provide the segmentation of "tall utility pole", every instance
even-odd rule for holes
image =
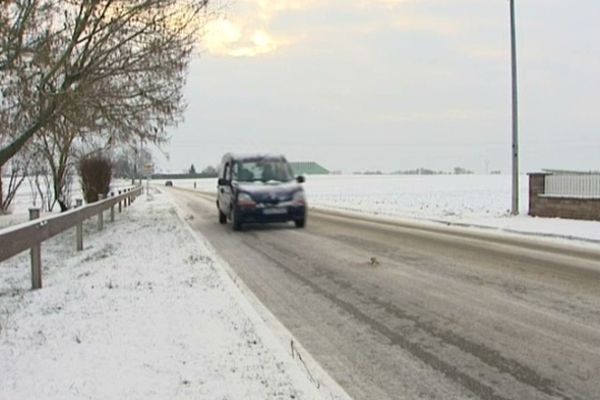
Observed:
[[[516,37],[515,4],[514,5],[515,0],[510,0],[511,39],[512,78],[512,200],[511,215],[518,215],[519,211],[519,174],[518,151],[518,97],[517,74],[517,60]]]

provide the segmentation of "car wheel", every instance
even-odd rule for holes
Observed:
[[[226,224],[227,222],[227,218],[226,214],[222,213],[219,209],[218,211],[219,215],[219,223],[222,224]]]
[[[242,227],[242,222],[240,219],[239,213],[234,209],[233,211],[232,209],[232,220],[233,230],[236,231],[240,231]]]
[[[304,228],[306,223],[306,221],[305,219],[301,219],[299,220],[295,220],[294,222],[296,227],[299,228]]]

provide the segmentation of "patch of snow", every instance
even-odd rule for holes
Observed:
[[[222,276],[221,266],[208,246],[195,238],[180,219],[165,195],[155,194],[151,197],[141,197],[99,233],[94,220],[87,221],[84,228],[84,251],[75,253],[75,236],[72,229],[44,243],[42,252],[44,289],[29,291],[29,256],[26,252],[0,264],[0,399],[186,399],[191,398],[228,399],[314,399],[322,396],[297,364],[282,349],[279,343],[251,312],[234,284]]]

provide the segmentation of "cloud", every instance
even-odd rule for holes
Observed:
[[[449,109],[442,109],[434,111],[406,112],[402,113],[396,113],[392,114],[388,113],[379,114],[375,117],[382,121],[390,123],[397,123],[413,121],[483,121],[492,119],[498,116],[497,112],[493,110],[477,109],[471,109],[451,108]]]
[[[470,56],[474,58],[493,61],[498,61],[507,62],[510,58],[509,49],[488,48],[484,47],[471,47],[465,49],[466,53]]]
[[[208,22],[203,40],[204,47],[210,54],[222,56],[243,57],[254,57],[270,53],[278,49],[281,45],[286,44],[284,40],[275,38],[265,30],[242,25],[226,19],[220,19]]]
[[[271,25],[278,14],[289,11],[300,11],[319,4],[318,0],[241,0],[230,10],[231,16],[221,16],[207,24],[202,42],[205,49],[209,54],[221,56],[242,57],[255,57],[272,53],[284,46],[294,42],[289,38],[273,33]]]
[[[310,29],[299,32],[282,32],[282,29],[294,29],[280,23],[284,14],[310,11],[330,13],[334,10],[341,9],[353,15],[349,22],[345,22],[343,28],[352,30],[351,34],[362,34],[382,30],[393,30],[403,32],[423,32],[445,37],[456,36],[463,33],[460,20],[411,11],[407,5],[419,5],[421,0],[238,0],[229,10],[229,14],[208,23],[203,41],[205,50],[211,55],[237,57],[257,57],[276,52],[282,48],[306,39],[310,36],[321,36],[330,29],[340,30],[340,25],[334,21],[330,24],[318,23],[311,25]],[[387,12],[384,8],[393,8],[402,9],[402,12]],[[367,11],[364,20],[359,17]],[[429,0],[435,2],[440,0]]]
[[[404,31],[423,31],[432,33],[443,36],[452,36],[457,34],[460,32],[459,23],[451,20],[433,17],[413,15],[403,15],[395,20],[392,24],[393,28]]]
[[[255,3],[260,11],[260,16],[265,20],[270,20],[278,13],[293,10],[301,10],[313,7],[320,3],[316,0],[245,0],[250,3]]]
[[[381,5],[386,6],[392,8],[392,7],[408,3],[413,3],[416,1],[414,0],[362,0],[360,3],[361,6],[366,7],[371,7],[374,5]]]
[[[355,6],[361,13],[370,12],[378,16],[379,20],[373,25],[376,29],[392,29],[397,31],[410,32],[420,32],[431,33],[441,36],[453,36],[462,32],[461,26],[465,23],[448,15],[440,16],[438,9],[440,5],[444,5],[446,0],[352,0]]]

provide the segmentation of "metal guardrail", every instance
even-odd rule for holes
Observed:
[[[98,216],[98,228],[102,231],[104,223],[104,211],[110,209],[110,219],[114,222],[115,205],[120,213],[124,207],[128,207],[143,191],[143,187],[124,189],[122,193],[99,201],[82,207],[82,206],[55,216],[39,219],[39,209],[30,209],[30,217],[31,221],[0,230],[0,263],[26,250],[31,249],[32,283],[32,289],[42,288],[41,265],[41,243],[46,240],[72,227],[77,227],[77,238],[76,249],[80,252],[83,248],[83,231],[82,227],[83,221],[94,216]],[[81,205],[80,199],[77,205]]]
[[[592,199],[600,199],[600,174],[580,174],[576,175],[566,174],[557,174],[555,175],[547,175],[545,178],[545,187],[544,196],[561,197],[568,197]]]

